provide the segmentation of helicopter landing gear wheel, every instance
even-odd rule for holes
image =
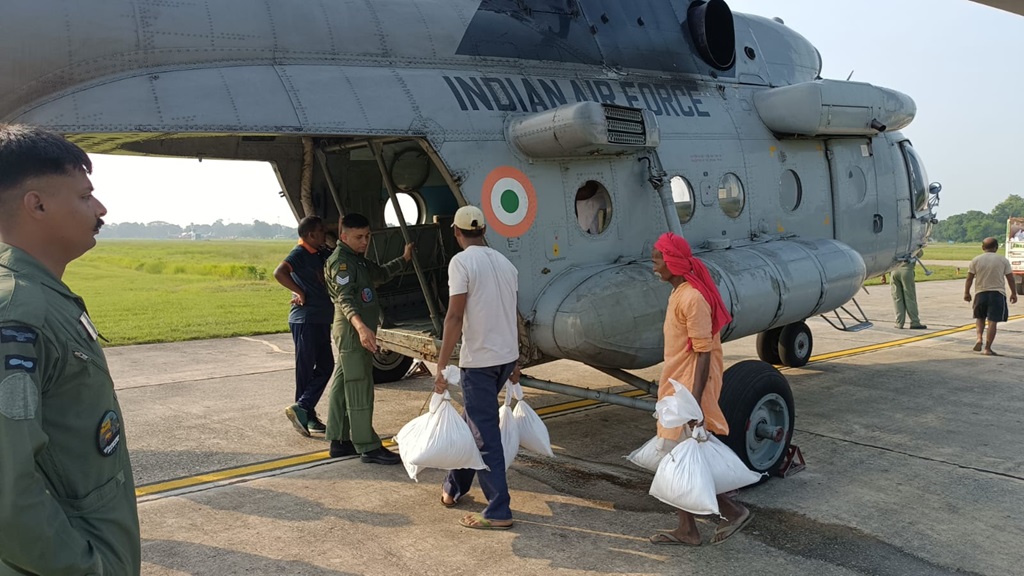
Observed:
[[[813,338],[810,330],[805,322],[801,321],[782,327],[779,335],[778,354],[783,365],[789,367],[800,367],[806,365],[811,356],[813,345]]]
[[[413,362],[413,358],[390,351],[379,351],[373,355],[373,378],[375,383],[387,383],[399,380],[408,372]]]
[[[776,368],[764,362],[748,360],[732,365],[723,375],[723,386],[719,401],[729,427],[729,435],[722,439],[752,471],[771,474],[777,472],[788,450],[795,423],[795,413],[792,393],[787,380]]]
[[[781,359],[778,350],[779,336],[783,327],[776,327],[757,334],[756,347],[758,356],[761,360],[770,364],[777,365],[781,363]]]

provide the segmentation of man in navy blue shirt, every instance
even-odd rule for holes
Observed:
[[[274,271],[274,278],[293,294],[288,322],[294,339],[296,367],[295,372],[296,380],[295,403],[284,410],[286,414],[300,434],[309,437],[311,432],[324,433],[327,427],[317,417],[315,410],[334,369],[334,360],[331,345],[331,328],[335,308],[325,287],[324,264],[331,252],[324,247],[326,231],[321,218],[317,216],[306,216],[298,224],[299,243]]]

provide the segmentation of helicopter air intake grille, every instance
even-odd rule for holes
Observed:
[[[642,122],[629,122],[608,118],[607,123],[608,129],[611,131],[635,133],[636,134],[643,134],[644,128]]]
[[[646,129],[642,111],[638,109],[603,105],[606,122],[608,143],[642,146],[646,145]]]
[[[596,155],[613,156],[636,153],[647,148],[656,148],[660,142],[658,122],[651,110],[585,101],[559,106],[553,109],[511,118],[507,126],[507,140],[520,152],[532,159],[554,159],[592,157]]]
[[[642,146],[646,144],[646,137],[642,134],[628,134],[609,131],[608,138],[609,143],[618,144],[625,144],[629,145]]]

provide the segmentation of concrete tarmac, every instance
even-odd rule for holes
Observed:
[[[501,532],[467,530],[456,523],[463,514],[482,510],[484,499],[478,488],[452,510],[439,505],[441,471],[427,469],[414,483],[402,467],[325,459],[326,441],[298,435],[282,413],[294,393],[290,334],[108,349],[107,353],[122,405],[140,494],[144,573],[148,575],[537,574],[986,574],[1022,574],[1021,546],[1024,541],[1024,455],[1019,438],[1024,420],[1024,343],[1020,319],[1001,324],[993,358],[973,352],[973,323],[960,280],[917,284],[924,331],[894,329],[888,286],[873,287],[856,298],[875,328],[854,333],[835,331],[819,318],[811,319],[815,360],[801,369],[784,369],[797,403],[794,442],[802,448],[808,468],[792,476],[742,490],[738,498],[755,512],[749,527],[720,546],[687,547],[650,545],[647,535],[675,526],[674,510],[646,494],[653,476],[622,458],[654,434],[654,420],[645,412],[603,405],[563,409],[568,397],[527,389],[527,399],[534,408],[553,407],[546,420],[557,457],[548,460],[522,450],[509,472],[515,528]],[[420,412],[429,395],[431,378],[421,376],[378,386],[375,425],[381,436],[390,436]],[[534,377],[602,390],[625,391],[630,387],[577,363],[557,362],[526,371]],[[753,337],[726,343],[726,366],[755,356]],[[648,380],[658,377],[659,366],[635,372]],[[231,470],[255,464],[250,474],[240,476]],[[706,543],[715,526],[702,523]],[[257,464],[300,455],[288,463]]]

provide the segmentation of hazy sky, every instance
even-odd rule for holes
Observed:
[[[895,89],[910,95],[918,105],[917,118],[904,132],[923,156],[930,180],[943,183],[939,218],[973,209],[987,211],[1010,194],[1023,194],[1017,170],[1024,162],[1016,153],[1024,136],[1024,110],[1019,102],[1024,91],[1024,71],[1018,62],[1024,43],[1024,18],[965,0],[728,0],[732,10],[779,18],[814,44],[823,56],[823,77],[844,79],[853,71],[853,79]],[[108,222],[161,220],[178,224],[210,223],[217,219],[233,222],[262,221],[292,225],[295,219],[285,201],[279,197],[280,185],[268,164],[224,161],[117,157],[93,155],[95,170],[93,178],[98,197],[108,206]]]

